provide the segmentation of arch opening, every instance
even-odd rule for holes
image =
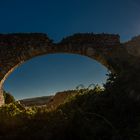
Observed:
[[[106,78],[107,68],[106,68],[98,62],[88,57],[80,55],[70,54],[59,54],[55,53],[57,54],[52,54],[40,56],[28,61],[21,65],[17,65],[18,68],[14,68],[7,76],[10,74],[10,76],[5,80],[4,87],[5,90],[12,93],[17,100],[25,98],[30,98],[38,96],[45,96],[56,93],[56,92],[66,90],[74,89],[77,85],[82,84],[86,86],[87,86],[93,83],[97,84],[101,84],[105,82]],[[16,69],[15,71],[13,70]]]

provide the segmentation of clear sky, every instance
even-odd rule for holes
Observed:
[[[47,33],[50,38],[56,42],[60,41],[63,37],[79,32],[110,33],[118,33],[121,37],[121,41],[125,41],[136,35],[140,34],[140,0],[0,0],[0,33],[30,32],[36,32]],[[6,90],[12,93],[17,99],[21,98],[25,98],[35,96],[40,96],[49,94],[58,91],[66,89],[75,88],[78,84],[83,84],[87,85],[91,83],[101,83],[105,81],[105,75],[107,71],[103,66],[95,61],[88,58],[76,55],[54,54],[56,55],[46,55],[41,57],[35,58],[27,62],[20,67],[16,70],[11,75],[6,81],[4,86]]]

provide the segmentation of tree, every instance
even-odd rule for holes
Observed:
[[[5,104],[9,104],[15,102],[15,100],[13,96],[9,93],[5,91],[3,92]]]

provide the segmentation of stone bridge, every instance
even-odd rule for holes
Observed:
[[[125,43],[124,44],[120,43],[120,39],[119,35],[105,34],[95,34],[91,33],[75,34],[72,36],[67,37],[63,39],[60,43],[54,43],[50,40],[46,34],[38,33],[18,33],[16,34],[0,34],[0,105],[4,104],[3,95],[3,84],[7,77],[19,66],[23,63],[30,59],[35,57],[38,56],[46,54],[60,53],[77,54],[86,56],[98,61],[100,63],[109,69],[111,72],[120,73],[130,68],[134,68],[134,64],[138,59],[140,55],[139,54],[135,55],[138,51],[133,49],[133,45],[132,41]]]

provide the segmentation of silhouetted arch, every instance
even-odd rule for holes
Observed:
[[[65,38],[59,43],[55,44],[48,38],[46,34],[32,33],[29,34],[1,34],[0,37],[0,91],[0,104],[3,104],[2,91],[2,87],[5,80],[8,76],[10,74],[14,71],[14,69],[26,61],[37,56],[47,54],[61,53],[76,54],[83,55],[91,58],[96,60],[103,65],[109,69],[110,71],[115,72],[121,71],[124,68],[122,64],[128,62],[127,58],[128,58],[127,52],[124,47],[120,44],[119,37],[118,35],[104,34],[76,34],[72,36]]]

